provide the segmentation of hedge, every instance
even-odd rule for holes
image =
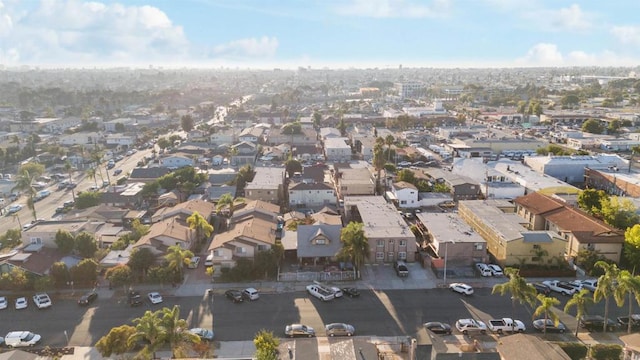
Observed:
[[[590,355],[592,359],[599,360],[620,360],[622,353],[622,346],[615,344],[596,344],[591,347],[590,351]]]
[[[570,342],[556,342],[556,344],[561,347],[564,352],[573,360],[581,360],[586,358],[588,349],[586,345],[580,343]]]

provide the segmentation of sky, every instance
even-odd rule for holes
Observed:
[[[0,0],[0,64],[6,66],[76,67],[157,66],[171,67],[296,68],[300,66],[313,68],[422,67],[453,68],[567,66],[638,66],[640,60],[640,0],[585,0],[579,1],[549,0],[134,0],[107,1],[59,0]]]

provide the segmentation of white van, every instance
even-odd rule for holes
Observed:
[[[206,267],[212,267],[213,265],[213,252],[206,257],[204,265]]]
[[[8,333],[5,337],[5,345],[10,348],[17,347],[28,347],[33,346],[41,340],[41,336],[28,331],[14,331]]]

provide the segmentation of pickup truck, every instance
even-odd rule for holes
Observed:
[[[312,285],[307,285],[306,288],[307,292],[313,296],[323,301],[329,301],[335,298],[335,294],[330,290],[325,288],[322,286],[315,284],[310,284]]]
[[[501,334],[504,332],[525,332],[526,328],[523,322],[519,320],[514,320],[510,318],[503,318],[501,319],[493,319],[488,321],[488,328],[492,331]]]
[[[573,295],[576,291],[576,288],[568,284],[567,282],[555,280],[545,280],[547,281],[543,281],[543,284],[547,286],[553,291],[560,293],[564,295],[569,296]]]

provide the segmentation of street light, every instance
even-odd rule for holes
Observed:
[[[447,279],[447,266],[448,248],[448,243],[456,243],[452,240],[451,240],[443,242],[445,243],[444,268],[444,284],[446,287]]]

